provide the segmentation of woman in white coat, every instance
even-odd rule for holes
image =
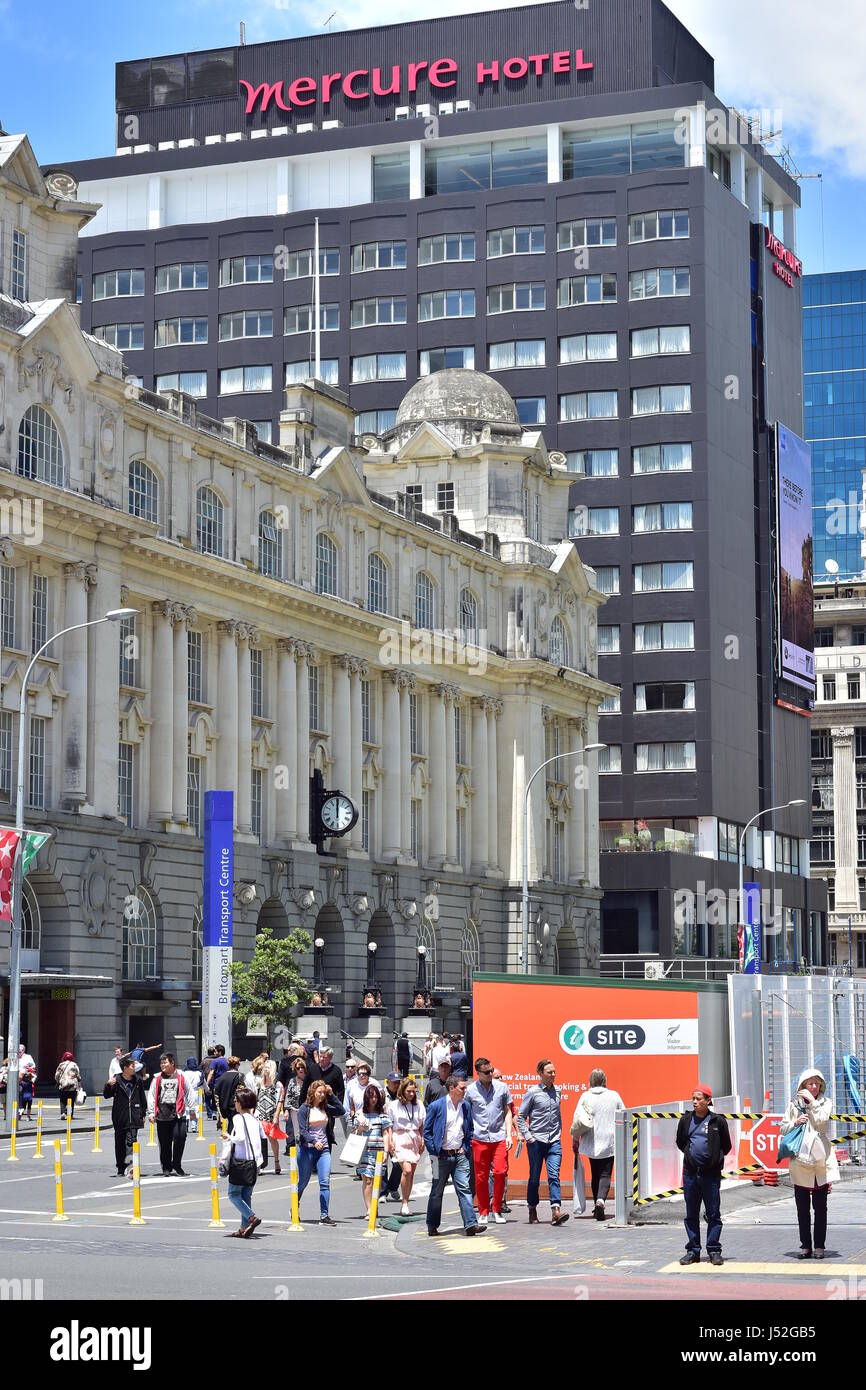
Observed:
[[[786,1109],[780,1128],[780,1135],[784,1135],[801,1126],[805,1126],[799,1154],[790,1160],[789,1170],[794,1189],[801,1246],[798,1259],[824,1259],[827,1222],[827,1202],[830,1183],[839,1179],[839,1170],[833,1147],[826,1135],[832,1104],[826,1090],[826,1082],[821,1072],[813,1066],[803,1070],[798,1079],[794,1097]],[[811,1209],[814,1209],[814,1246],[811,1219]]]
[[[623,1100],[616,1091],[608,1089],[606,1074],[600,1069],[594,1069],[590,1076],[590,1089],[581,1095],[576,1108],[571,1128],[575,1165],[581,1162],[581,1154],[589,1158],[591,1174],[591,1185],[595,1219],[605,1220],[605,1202],[609,1191],[613,1169],[615,1142],[615,1112],[625,1109]]]

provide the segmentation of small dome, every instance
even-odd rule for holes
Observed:
[[[396,426],[425,421],[469,420],[508,426],[520,426],[519,416],[513,400],[505,388],[488,375],[468,369],[445,369],[422,378],[414,384],[403,398],[396,415]]]

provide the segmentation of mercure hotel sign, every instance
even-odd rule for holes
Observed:
[[[425,84],[436,91],[456,87],[460,74],[459,64],[455,58],[442,57],[370,69],[355,69],[344,74],[339,72],[325,73],[319,77],[303,76],[255,85],[243,79],[239,84],[246,93],[246,115],[252,114],[257,108],[264,113],[271,104],[283,111],[309,107],[320,101],[323,107],[328,107],[334,93],[341,93],[349,100],[362,101],[375,97],[403,98],[415,95]],[[594,65],[585,58],[583,48],[476,62],[474,77],[478,89],[503,82],[518,82],[530,76],[590,72]]]

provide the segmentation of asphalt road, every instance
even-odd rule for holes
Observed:
[[[190,1177],[161,1177],[156,1148],[142,1147],[142,1212],[147,1225],[132,1226],[132,1182],[114,1176],[112,1130],[102,1134],[102,1154],[92,1154],[92,1133],[73,1134],[73,1153],[62,1160],[66,1223],[54,1224],[55,1190],[51,1143],[42,1161],[34,1159],[34,1140],[28,1132],[18,1143],[19,1162],[8,1162],[9,1140],[0,1140],[0,1267],[3,1279],[40,1280],[43,1299],[173,1299],[205,1296],[218,1299],[463,1300],[474,1298],[574,1301],[615,1300],[758,1300],[762,1303],[866,1297],[866,1178],[838,1184],[831,1195],[827,1257],[823,1264],[797,1261],[797,1223],[790,1189],[726,1216],[724,1239],[725,1266],[678,1266],[685,1237],[681,1225],[618,1228],[585,1216],[553,1229],[544,1203],[539,1225],[529,1228],[525,1204],[515,1203],[505,1226],[491,1226],[486,1237],[463,1236],[454,1195],[448,1188],[439,1239],[427,1238],[423,1216],[429,1184],[429,1165],[422,1160],[412,1212],[419,1218],[368,1239],[360,1183],[337,1165],[332,1181],[333,1229],[318,1226],[318,1197],[314,1178],[301,1203],[302,1233],[288,1234],[290,1195],[286,1161],[281,1178],[268,1169],[255,1187],[254,1206],[264,1223],[248,1242],[229,1238],[238,1221],[220,1181],[222,1228],[211,1229],[208,1144],[190,1139],[183,1160]],[[395,1218],[400,1206],[382,1203],[381,1216]]]

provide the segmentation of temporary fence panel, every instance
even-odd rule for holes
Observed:
[[[649,1112],[653,1118],[640,1119],[638,1135],[639,1151],[639,1192],[642,1197],[679,1187],[682,1182],[682,1155],[676,1145],[676,1134],[680,1115],[691,1108],[689,1102],[678,1100],[655,1103],[641,1107],[637,1113]],[[733,1147],[724,1160],[724,1170],[728,1171],[736,1168],[741,1121],[729,1119],[728,1124]],[[716,1113],[740,1113],[740,1097],[728,1095],[714,1097],[713,1108]],[[674,1115],[674,1118],[660,1118],[659,1115]],[[628,1124],[630,1129],[632,1110],[629,1114]]]

